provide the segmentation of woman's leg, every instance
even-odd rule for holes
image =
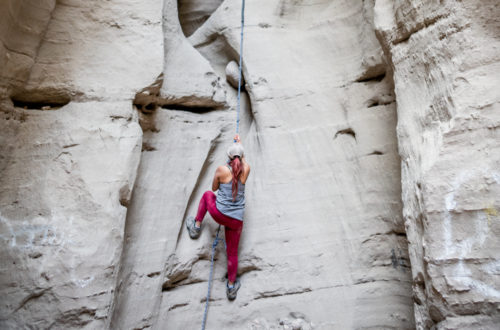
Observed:
[[[231,285],[232,285],[236,279],[237,275],[238,265],[238,247],[242,229],[242,223],[243,222],[239,221],[241,224],[238,229],[232,229],[228,227],[225,227],[225,234],[227,249],[227,258],[228,280]]]
[[[238,250],[239,242],[243,226],[243,222],[239,220],[225,216],[215,207],[213,208],[209,206],[208,210],[216,222],[224,226],[225,230],[225,237],[227,249],[227,259],[228,279],[230,284],[232,285],[236,279],[237,275],[238,265]]]
[[[200,201],[197,214],[195,218],[196,223],[197,222],[202,222],[205,216],[208,209],[209,205],[215,205],[216,197],[216,195],[211,191],[206,191],[203,195]]]
[[[221,213],[216,207],[216,197],[214,193],[210,191],[207,191],[200,202],[199,210],[195,221],[201,221],[208,210],[214,220],[225,227],[225,236],[227,248],[227,257],[228,279],[231,284],[236,280],[238,265],[238,247],[243,225],[242,221],[229,217]]]
[[[206,191],[203,195],[200,201],[197,214],[195,218],[196,222],[202,222],[205,216],[207,211],[208,211],[214,220],[218,223],[225,226],[236,230],[237,229],[242,226],[242,221],[229,217],[223,214],[217,209],[216,204],[216,195],[211,191]]]

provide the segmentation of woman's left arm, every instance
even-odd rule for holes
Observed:
[[[221,171],[221,167],[219,166],[216,171],[214,175],[213,181],[212,184],[212,191],[216,192],[219,188],[220,181],[219,179]]]

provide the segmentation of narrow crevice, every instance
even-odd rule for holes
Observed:
[[[401,268],[406,271],[410,268],[407,264],[409,264],[408,258],[404,256],[401,249],[398,249],[398,254],[396,254],[396,250],[394,248],[392,249],[391,250],[391,263],[393,268],[396,269]],[[406,235],[404,235],[405,237],[406,239]]]
[[[75,147],[81,144],[70,144],[68,145],[64,145],[63,148],[70,148]]]
[[[142,150],[140,151],[145,152],[156,151],[157,149],[153,146],[152,146],[147,142],[143,142],[142,146]]]
[[[437,266],[454,265],[461,263],[479,264],[490,263],[495,261],[496,259],[492,257],[485,257],[481,258],[471,257],[467,258],[465,257],[461,258],[459,257],[455,257],[457,258],[437,259],[429,260],[428,263],[429,264]]]
[[[375,82],[380,82],[385,78],[386,74],[384,71],[383,73],[372,77],[371,77],[362,78],[355,81],[358,83]]]
[[[218,145],[220,145],[219,140],[222,135],[222,129],[212,141],[199,174],[197,180],[189,197],[183,216],[183,223],[182,223],[176,240],[175,249],[177,249],[180,239],[181,235],[184,230],[184,222],[190,205],[192,205],[193,201],[198,190],[200,186],[202,180],[206,175],[209,167],[212,162],[212,158]]]
[[[407,236],[406,232],[401,232],[393,230],[383,233],[376,233],[371,235],[360,243],[363,244],[377,237],[388,236],[393,236],[400,237],[406,239],[407,237]]]
[[[147,274],[147,277],[152,278],[160,275],[162,273],[159,271],[155,272],[154,272]]]
[[[407,41],[412,35],[425,28],[437,23],[444,16],[437,16],[409,32],[401,38],[396,40],[392,40],[381,30],[375,27],[375,34],[384,53],[385,58],[388,65],[387,74],[387,81],[391,84],[394,106],[396,127],[394,128],[397,134],[394,134],[396,143],[399,147],[397,155],[400,159],[398,170],[400,177],[398,189],[403,192],[399,196],[399,200],[402,208],[400,214],[401,223],[398,230],[389,234],[395,235],[399,244],[403,244],[407,254],[404,258],[394,259],[391,251],[391,266],[400,266],[403,271],[409,274],[413,272],[414,266],[419,271],[419,265],[418,254],[422,252],[418,245],[411,241],[415,239],[415,234],[408,236],[406,231],[405,220],[410,223],[413,221],[404,216],[405,210],[408,206],[403,198],[405,191],[404,183],[406,179],[401,167],[402,163],[401,160],[402,154],[400,137],[397,133],[398,128],[399,116],[398,94],[396,92],[394,77],[395,77],[394,71],[396,67],[393,60],[391,49],[397,44]],[[425,282],[428,276],[419,272],[421,279],[418,281],[422,284],[413,285],[413,288],[408,290],[408,296],[413,296],[413,301],[427,296],[425,286]],[[414,304],[412,319],[418,319],[420,318],[425,320],[429,316],[421,315],[423,309],[417,306],[418,302]],[[428,268],[423,266],[424,271]],[[370,236],[367,240],[373,239]],[[420,300],[420,304],[424,303]],[[413,226],[413,223],[408,226]]]
[[[9,52],[9,53],[16,54],[20,55],[25,56],[31,59],[35,59],[36,57],[36,52],[38,51],[35,51],[35,54],[30,54],[30,53],[25,51],[25,52],[11,48],[8,43],[3,40],[2,39],[2,44],[3,48]],[[40,36],[40,45],[43,39],[43,35],[45,34],[45,30]],[[24,82],[24,80],[17,80],[20,82]]]
[[[264,292],[260,293],[260,295],[255,297],[254,300],[264,299],[269,298],[285,296],[302,294],[305,293],[313,291],[310,289],[312,288],[303,288],[305,289],[289,292],[280,293],[278,292]]]
[[[442,14],[425,20],[419,24],[417,24],[414,28],[409,31],[408,31],[399,38],[393,41],[393,45],[395,45],[408,41],[411,36],[417,33],[422,30],[430,27],[437,23],[439,21],[449,16],[447,15],[449,14]]]
[[[108,117],[111,118],[112,122],[118,121],[119,120],[123,120],[127,122],[130,122],[132,119],[132,117],[130,116],[129,116],[112,115]]]
[[[211,303],[219,301],[222,301],[223,299],[212,298],[212,297],[208,300],[210,304]],[[205,304],[207,300],[205,296],[204,298],[200,299],[200,301],[198,301],[202,304]]]
[[[161,87],[163,83],[163,72],[157,76],[155,81],[150,85],[142,89],[138,92],[136,94],[133,101],[133,105],[139,110],[144,113],[148,114],[156,110],[158,107],[159,100]]]
[[[43,289],[37,292],[32,293],[23,299],[19,305],[12,313],[12,314],[15,313],[22,308],[29,302],[33,300],[37,299],[44,295],[49,289],[50,288],[45,288],[47,289]]]
[[[148,329],[152,327],[151,325],[145,325],[141,327],[136,327],[131,330],[141,330]]]
[[[93,321],[103,317],[97,314],[97,309],[93,309],[85,307],[76,309],[72,309],[66,312],[63,312],[56,320],[55,324],[58,324],[60,328],[72,328],[74,329],[79,328],[83,328],[87,325]]]
[[[356,135],[355,131],[351,128],[347,128],[342,130],[337,131],[334,137],[334,139],[336,139],[338,135],[349,135],[355,139],[356,141]]]
[[[57,110],[68,104],[70,101],[70,99],[65,99],[53,101],[26,101],[15,98],[12,98],[13,105],[15,107],[32,110]]]
[[[174,306],[169,307],[168,311],[171,311],[178,308],[185,307],[189,305],[189,303],[181,303],[177,304],[172,305]]]
[[[207,281],[199,280],[186,281],[187,279],[188,278],[184,278],[177,281],[171,283],[165,284],[162,287],[162,292],[167,292],[175,289],[179,287],[196,284],[205,282]]]
[[[123,266],[128,256],[127,251],[128,240],[130,231],[131,221],[129,217],[128,208],[133,199],[136,188],[136,184],[142,160],[142,152],[139,156],[139,160],[135,172],[135,181],[131,183],[131,186],[126,185],[120,189],[120,198],[119,200],[120,204],[126,208],[125,221],[123,232],[124,236],[122,240],[120,252],[119,263],[116,269],[116,274],[114,288],[115,288],[112,294],[111,302],[108,308],[107,328],[111,328],[118,318],[116,309],[123,287],[133,275],[138,276],[134,271],[125,276],[125,271]],[[143,139],[148,127],[151,131],[155,130],[154,123],[154,115],[141,113],[139,115],[138,124],[141,126]],[[152,118],[151,122],[146,120],[147,123],[152,125],[150,127],[144,123],[143,117]]]
[[[362,278],[364,279],[360,279],[352,283],[352,285],[363,285],[371,283],[379,282],[383,282],[388,283],[395,282],[399,283],[404,282],[408,282],[410,281],[406,281],[399,278]],[[387,265],[390,266],[392,265]]]
[[[262,269],[256,265],[247,265],[249,266],[241,267],[238,271],[238,276],[241,276],[248,273],[255,271],[261,271]],[[227,272],[226,274],[226,279],[227,277]]]
[[[162,105],[162,108],[165,109],[172,110],[185,111],[189,112],[202,114],[221,109],[220,107],[200,106],[189,106],[177,104],[169,104],[167,105]]]
[[[371,108],[380,106],[384,106],[389,105],[395,103],[395,101],[393,100],[383,100],[377,99],[375,100],[370,100],[370,102],[367,106],[367,108]]]

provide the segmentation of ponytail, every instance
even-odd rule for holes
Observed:
[[[235,156],[229,163],[231,167],[233,172],[232,185],[232,190],[233,202],[234,200],[235,202],[238,191],[238,180],[239,180],[242,173],[242,164],[239,156]]]

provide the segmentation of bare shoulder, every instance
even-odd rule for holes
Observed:
[[[219,166],[218,166],[217,170],[215,175],[222,181],[226,181],[228,177],[230,177],[232,176],[231,172],[227,166],[223,165]]]
[[[221,165],[217,168],[216,172],[219,173],[223,174],[230,173],[230,172],[229,168],[225,165]]]
[[[224,165],[222,165],[217,168],[216,175],[220,183],[226,183],[230,182],[231,178],[232,178],[232,174],[228,167]]]

